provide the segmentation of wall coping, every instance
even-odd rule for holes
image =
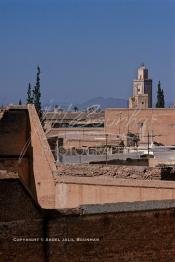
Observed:
[[[79,207],[75,208],[64,208],[60,209],[50,210],[44,209],[45,212],[49,211],[47,212],[53,211],[51,212],[53,215],[57,215],[57,211],[58,212],[63,215],[82,215],[80,216],[89,215],[108,214],[112,213],[113,214],[117,213],[138,212],[146,212],[155,211],[155,213],[161,211],[166,210],[175,209],[175,200],[150,200],[148,201],[125,202],[112,203],[98,204],[92,204],[80,205]]]
[[[136,110],[141,111],[175,111],[175,108],[145,108],[141,109],[137,108],[107,108],[106,107],[105,112],[110,111],[138,111]]]
[[[81,205],[80,208],[80,214],[83,215],[92,214],[111,213],[117,213],[130,212],[147,211],[171,209],[174,209],[175,207],[175,200],[152,200],[154,201],[149,201],[139,202],[141,201],[135,202],[126,202],[109,204],[107,203],[108,204]]]
[[[157,188],[171,189],[175,189],[175,181],[171,181],[153,180],[149,180],[129,179],[119,179],[107,177],[98,178],[94,177],[86,177],[64,176],[66,175],[56,177],[56,172],[55,174],[55,183],[74,184],[92,185],[99,186],[117,186],[128,187]]]

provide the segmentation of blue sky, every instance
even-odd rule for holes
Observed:
[[[162,83],[167,101],[175,100],[175,0],[24,0],[0,0],[0,98],[0,103],[18,103],[20,97],[24,102],[28,82],[35,83],[36,68],[39,63],[41,70],[41,83],[43,104],[50,101],[58,102],[63,101],[71,103],[78,103],[97,96],[123,98],[127,99],[132,93],[132,81],[136,76],[136,69],[143,61],[149,69],[151,78],[153,79],[154,95],[156,94],[156,86],[159,79]]]

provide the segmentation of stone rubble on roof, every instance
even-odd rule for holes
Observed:
[[[160,180],[161,178],[161,169],[159,168],[154,168],[138,166],[127,166],[99,165],[93,165],[83,164],[79,165],[75,164],[67,164],[63,165],[59,164],[58,167],[58,176],[66,175],[67,176],[71,176],[90,177],[103,176],[107,176],[115,178],[135,179],[152,180]]]

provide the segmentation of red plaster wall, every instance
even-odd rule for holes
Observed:
[[[174,137],[175,129],[175,109],[158,109],[152,108],[154,109],[144,109],[140,110],[128,109],[109,109],[105,110],[105,131],[109,134],[115,134],[126,135],[129,129],[130,132],[142,134],[142,141],[146,142],[148,141],[147,136],[149,131],[149,135],[157,135],[153,139],[158,142],[162,143],[165,145],[175,145],[175,135]],[[139,126],[142,122],[143,124],[142,130]]]

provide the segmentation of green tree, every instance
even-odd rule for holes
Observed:
[[[41,120],[42,116],[41,103],[41,98],[40,83],[40,68],[38,65],[37,70],[36,83],[33,90],[33,102],[37,111],[38,115]]]
[[[162,88],[161,90],[161,84],[159,80],[157,90],[157,99],[156,108],[164,108],[165,107],[164,92]]]
[[[18,104],[21,105],[22,105],[22,103],[21,99],[20,99]]]
[[[27,104],[33,104],[33,98],[32,94],[31,85],[29,82],[28,86],[27,95],[27,99],[26,100]]]
[[[76,106],[73,107],[73,108],[76,113],[78,111],[78,107]]]
[[[163,88],[161,91],[161,96],[162,108],[166,107],[165,106],[164,92]]]

